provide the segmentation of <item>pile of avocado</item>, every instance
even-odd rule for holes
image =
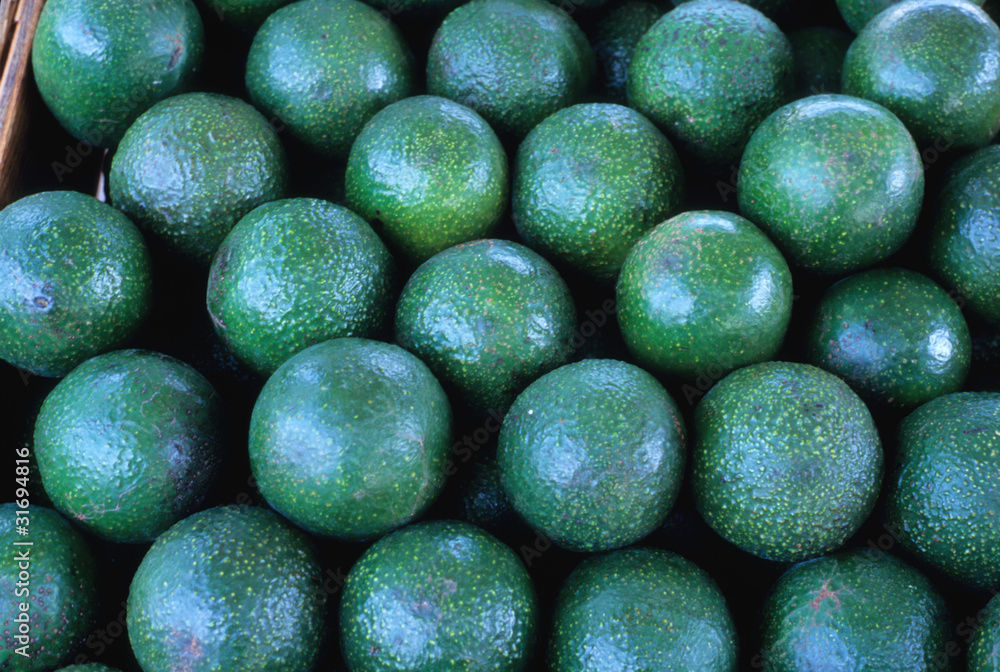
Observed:
[[[1000,148],[1000,2],[984,0],[47,0],[32,43],[33,110],[18,200],[0,204],[0,444],[16,475],[0,507],[0,672],[849,672],[1000,672]]]

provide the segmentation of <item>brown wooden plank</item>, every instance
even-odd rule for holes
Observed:
[[[28,100],[25,94],[27,78],[31,76],[29,70],[31,44],[44,0],[0,0],[4,5],[0,18],[13,16],[13,20],[7,19],[4,24],[7,28],[4,34],[10,37],[5,40],[9,45],[0,78],[0,165],[0,207],[6,206],[16,195],[19,178],[21,158],[25,149],[28,116],[27,112]]]

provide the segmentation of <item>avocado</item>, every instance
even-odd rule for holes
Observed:
[[[807,97],[783,107],[764,120],[748,143],[739,168],[737,191],[740,212],[767,232],[783,252],[791,265],[820,276],[840,276],[876,264],[898,250],[912,233],[921,207],[924,190],[923,166],[918,149],[906,128],[892,113],[875,103],[844,95],[830,94]]]
[[[415,25],[420,26],[420,30],[426,30],[426,23],[432,24],[431,29],[435,28],[447,13],[463,3],[463,0],[364,0],[364,2],[379,11],[381,15],[390,21],[399,21],[406,28]],[[429,40],[430,36],[425,34],[421,39]]]
[[[1000,478],[1000,392],[962,392],[939,397],[914,410],[898,427],[895,467],[888,485],[887,519],[890,527],[897,530],[900,544],[920,559],[947,576],[977,589],[1000,588]]]
[[[350,672],[416,672],[457,669],[469,672],[519,672],[528,669],[537,640],[538,610],[532,579],[514,552],[489,534],[469,524],[457,521],[437,520],[410,525],[376,542],[368,548],[348,573],[343,590],[340,611],[341,647]]]
[[[317,344],[293,356],[270,377],[256,401],[250,424],[249,447],[251,469],[263,496],[280,513],[313,534],[354,541],[377,538],[419,517],[438,497],[445,483],[445,461],[451,452],[452,414],[447,396],[428,368],[416,357],[396,345],[358,338],[339,338]]]
[[[131,580],[127,605],[127,629],[132,649],[144,672],[214,672],[220,670],[307,672],[312,671],[327,633],[326,596],[317,580],[322,572],[308,538],[270,510],[249,506],[230,505],[205,510],[183,519],[160,536],[146,554]]]
[[[733,0],[702,0],[681,5],[660,18],[639,41],[629,70],[628,89],[629,105],[651,119],[684,151],[694,157],[703,168],[713,169],[737,163],[747,141],[764,118],[784,103],[791,93],[793,84],[793,59],[789,41],[776,25],[757,9]]]
[[[854,38],[851,34],[839,29],[826,26],[811,26],[788,31],[787,36],[792,48],[794,63],[794,86],[792,99],[801,99],[812,95],[841,93],[843,61]]]
[[[874,507],[882,483],[883,455],[878,431],[865,404],[842,380],[820,369],[802,363],[766,362],[734,371],[708,391],[695,408],[691,479],[696,506],[707,523],[722,537],[751,554],[774,561],[791,562],[812,558],[838,548],[862,526]]]
[[[534,126],[559,109],[582,101],[596,72],[593,52],[583,32],[564,10],[544,0],[471,0],[451,12],[435,33],[427,58],[427,88],[429,93],[454,100],[473,109],[485,119],[505,142],[519,142]]]
[[[674,400],[653,376],[632,364],[614,360],[591,359],[558,368],[540,377],[518,396],[504,420],[499,437],[497,460],[501,483],[515,510],[536,530],[561,547],[584,553],[623,547],[644,538],[664,522],[679,492],[686,461],[684,424]]]
[[[160,0],[156,2],[136,2],[132,0],[50,0],[43,5],[32,47],[32,64],[35,81],[45,103],[64,129],[76,138],[97,147],[114,147],[137,117],[156,102],[189,89],[201,64],[204,48],[204,30],[200,16],[192,0]]]
[[[389,244],[415,265],[456,244],[490,236],[495,232],[506,209],[509,192],[508,157],[495,133],[477,113],[461,104],[435,96],[416,96],[391,104],[379,112],[365,125],[351,149],[344,177],[348,206],[377,228]]]
[[[0,504],[0,537],[6,550],[0,574],[0,588],[6,598],[0,602],[0,670],[7,672],[45,672],[68,660],[91,631],[98,601],[96,564],[83,536],[55,511],[30,502],[26,498]],[[27,497],[18,491],[16,497]],[[14,545],[23,542],[31,545]]]
[[[377,235],[362,219],[346,208],[319,199],[296,198],[276,201],[255,208],[238,222],[219,247],[210,269],[206,295],[207,306],[216,332],[238,359],[263,376],[268,376],[292,355],[313,344],[341,336],[373,336],[384,327],[391,311],[396,270],[392,257]]]
[[[634,55],[635,48],[641,38],[664,13],[663,8],[654,3],[643,0],[614,0],[603,7],[601,11],[590,21],[586,31],[594,52],[597,68],[598,81],[602,91],[613,102],[623,104],[627,102],[628,71]]]
[[[73,665],[59,669],[57,672],[121,672],[120,670],[98,663],[87,663],[85,664]]]
[[[576,311],[566,283],[548,261],[522,245],[504,240],[490,239],[456,245],[430,258],[411,275],[398,300],[395,319],[396,342],[422,359],[446,387],[454,390],[474,413],[504,413],[520,391],[539,376],[567,362],[572,353]]]
[[[737,632],[722,593],[709,575],[689,560],[670,552],[648,548],[630,548],[587,558],[577,566],[562,585],[555,604],[553,630],[548,643],[548,669],[552,672],[644,672],[648,670],[696,670],[700,672],[735,672],[737,668]]]
[[[499,470],[495,454],[485,453],[478,453],[473,456],[471,464],[461,477],[452,479],[451,483],[456,483],[457,497],[454,506],[454,517],[477,526],[494,535],[510,531],[522,524],[502,487]]]
[[[140,232],[126,216],[92,197],[75,192],[40,192],[17,201],[0,211],[0,358],[37,376],[60,377],[91,356],[126,344],[135,334],[150,312],[152,296],[150,255]]]
[[[618,319],[624,341],[639,364],[653,371],[690,381],[706,374],[717,379],[742,366],[771,359],[780,349],[791,315],[793,278],[781,253],[759,229],[738,215],[720,211],[689,211],[676,216],[653,229],[634,246],[626,258],[616,288]]]
[[[872,407],[914,408],[936,397],[957,391],[965,381],[971,363],[971,336],[960,309],[947,293],[926,276],[901,268],[883,268],[856,274],[835,283],[821,297],[809,325],[805,341],[808,362],[841,377]]]
[[[1000,594],[995,594],[983,609],[977,614],[975,630],[968,648],[967,658],[968,662],[968,672],[1000,672]]]
[[[287,187],[287,158],[274,127],[250,105],[238,99],[214,93],[191,93],[172,97],[154,105],[128,129],[112,161],[109,176],[109,190],[112,203],[172,250],[200,265],[207,266],[219,245],[238,220],[259,205],[284,197]]]
[[[581,104],[558,111],[533,128],[518,149],[514,171],[512,211],[514,223],[526,244],[556,263],[561,263],[600,282],[612,283],[631,247],[650,229],[678,209],[684,190],[684,172],[671,143],[652,123],[634,110],[615,104]]]
[[[929,246],[930,264],[935,274],[972,313],[995,326],[1000,327],[1000,146],[992,145],[976,151],[953,164],[930,209],[929,219],[933,224]]]
[[[276,117],[292,137],[320,156],[330,159],[346,159],[354,140],[366,122],[380,109],[415,92],[414,56],[396,26],[371,7],[355,0],[299,0],[272,13],[255,35],[247,58],[245,81],[252,102],[269,117]]]
[[[234,26],[237,30],[252,37],[266,19],[275,11],[286,5],[290,4],[293,0],[201,0],[204,4],[216,14],[223,23]]]
[[[860,33],[869,22],[879,14],[902,0],[836,0],[836,4],[841,15],[846,23],[855,34]],[[985,0],[967,0],[983,7]]]
[[[954,150],[974,149],[989,144],[1000,128],[1000,69],[996,65],[996,55],[1000,48],[1000,30],[984,11],[968,0],[906,0],[890,7],[869,22],[854,41],[844,61],[842,89],[844,93],[867,99],[885,106],[905,124],[919,145],[942,145]]]
[[[200,506],[220,469],[224,447],[222,443],[222,400],[208,381],[192,367],[167,355],[144,350],[122,350],[95,356],[74,369],[48,394],[35,422],[34,446],[43,485],[58,511],[95,535],[116,542],[147,543]]]
[[[762,609],[762,648],[760,669],[770,672],[804,672],[808,670],[839,672],[866,670],[885,672],[938,672],[950,669],[950,656],[945,652],[950,634],[950,618],[945,601],[924,575],[897,558],[873,546],[844,552],[799,563],[787,570],[774,585]]]

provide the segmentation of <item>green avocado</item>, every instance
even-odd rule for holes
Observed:
[[[756,666],[766,672],[804,672],[818,670],[825,672],[943,672],[951,668],[951,657],[947,648],[950,635],[950,618],[945,601],[926,577],[902,561],[874,546],[844,552],[799,563],[783,574],[773,587],[762,610],[762,651]]]
[[[85,664],[73,665],[59,669],[57,672],[122,672],[116,668],[112,668],[99,663],[87,663]]]
[[[685,558],[663,550],[643,548],[630,548],[589,558],[576,567],[562,585],[554,608],[553,629],[548,646],[548,669],[552,672],[646,672],[652,670],[679,670],[705,672],[735,672],[737,668],[737,632],[725,600],[717,585],[707,573]]]
[[[96,564],[83,536],[55,511],[23,500],[0,504],[0,538],[5,550],[0,571],[0,589],[5,597],[0,602],[0,669],[4,672],[46,672],[69,658],[91,631],[98,603]],[[30,546],[14,545],[29,542]],[[24,527],[28,534],[20,533]]]
[[[507,154],[493,130],[477,113],[461,104],[436,96],[415,96],[390,105],[375,115],[364,127],[351,149],[345,176],[347,201],[350,207],[377,228],[391,246],[416,265],[436,254],[456,244],[490,236],[494,233],[505,211],[509,194]]]
[[[407,21],[419,25],[419,22],[440,22],[445,15],[458,6],[462,4],[464,0],[364,0],[364,2],[374,8],[389,21]]]
[[[957,391],[965,381],[971,362],[971,336],[960,309],[947,293],[926,276],[902,268],[884,268],[860,273],[844,279],[830,287],[820,299],[806,336],[807,361],[842,378],[869,404],[875,407],[914,408],[936,397]]]
[[[245,79],[247,89],[254,104],[268,116],[276,118],[291,136],[325,158],[346,159],[352,144],[366,122],[383,107],[415,92],[414,56],[396,26],[373,8],[355,0],[301,0],[276,11],[266,20],[254,37],[247,59]]]
[[[943,574],[978,589],[1000,588],[1000,477],[1000,392],[962,392],[939,397],[915,410],[901,424],[898,431],[896,463],[889,486],[887,517],[889,526],[895,530],[902,546]]]
[[[643,367],[690,381],[705,374],[716,379],[741,366],[771,359],[779,351],[791,316],[793,278],[781,253],[759,229],[738,215],[720,211],[691,211],[676,216],[653,229],[633,247],[622,267],[616,290],[619,326],[628,349]]]
[[[704,166],[715,168],[736,164],[750,136],[763,119],[785,102],[793,88],[793,56],[788,40],[775,24],[759,11],[745,4],[731,0],[702,0],[684,4],[667,13],[648,30],[636,46],[628,77],[628,104],[651,119],[680,147]]]
[[[544,0],[471,0],[450,13],[435,34],[428,54],[427,87],[429,93],[457,101],[480,113],[504,141],[519,141],[536,125],[549,115],[566,106],[581,102],[596,71],[593,52],[582,30],[565,11]]]
[[[560,263],[602,282],[613,282],[629,250],[649,230],[677,210],[684,191],[684,172],[671,143],[652,123],[634,110],[615,104],[581,104],[558,111],[533,128],[518,149],[514,170],[512,211],[515,225],[526,244],[556,263]]]
[[[813,95],[841,93],[843,61],[853,39],[852,35],[842,30],[826,26],[812,26],[788,31],[787,36],[791,45],[794,59],[794,87],[792,99],[800,99]]]
[[[737,190],[740,212],[770,235],[792,265],[818,275],[839,276],[878,263],[900,248],[914,229],[924,193],[923,167],[918,150],[906,128],[896,117],[880,105],[848,96],[832,94],[807,97],[780,108],[763,122],[748,143],[739,168]]]
[[[892,6],[869,22],[854,41],[844,60],[842,90],[847,94],[867,99],[885,106],[905,124],[918,144],[960,150],[974,149],[989,144],[1000,128],[1000,69],[995,60],[1000,48],[1000,30],[984,11],[968,0],[908,0]]]
[[[501,483],[514,508],[530,526],[561,547],[580,552],[604,551],[625,546],[644,538],[665,521],[679,492],[686,461],[684,424],[673,398],[652,375],[633,365],[614,360],[591,359],[558,368],[540,377],[518,396],[504,420],[499,437],[497,459]]]
[[[131,582],[127,606],[127,629],[132,649],[144,672],[217,672],[221,670],[240,670],[244,672],[309,672],[314,669],[323,639],[327,636],[326,596],[317,580],[322,572],[308,538],[267,509],[232,505],[205,510],[184,519],[162,534],[145,555]]]
[[[434,502],[445,484],[445,461],[451,452],[452,414],[447,396],[427,367],[414,356],[396,345],[358,338],[340,338],[317,344],[293,356],[270,377],[257,399],[250,422],[249,448],[251,469],[262,494],[274,508],[310,533],[354,541],[376,538],[417,518]]]
[[[838,10],[846,23],[855,34],[860,33],[869,22],[879,14],[892,6],[901,2],[903,0],[836,0]],[[986,0],[968,0],[979,6],[983,6]]]
[[[603,91],[613,102],[625,104],[627,100],[628,71],[634,56],[635,48],[641,38],[664,13],[663,7],[645,0],[615,0],[606,5],[589,23],[588,36],[593,49],[597,66],[598,80]]]
[[[727,540],[751,554],[774,561],[791,562],[811,558],[838,548],[861,527],[876,503],[882,481],[883,453],[878,432],[866,405],[842,380],[820,369],[801,363],[767,362],[736,370],[710,389],[695,408],[691,478],[696,506],[708,525]]]
[[[0,359],[38,375],[59,378],[93,355],[124,345],[135,333],[150,313],[152,296],[150,256],[140,232],[130,220],[115,209],[84,194],[66,191],[36,193],[13,203],[0,211]]]
[[[159,0],[155,2],[128,0],[48,0],[43,7],[32,46],[32,62],[35,81],[43,100],[64,129],[76,138],[97,147],[114,147],[136,118],[156,102],[189,89],[201,64],[204,47],[204,30],[200,16],[192,0]]]
[[[1000,327],[1000,146],[992,145],[976,151],[953,164],[928,216],[934,224],[929,245],[931,266],[938,277],[971,312],[995,326]]]
[[[141,350],[121,350],[93,357],[74,369],[48,394],[35,422],[34,446],[43,485],[58,511],[95,535],[116,542],[141,543],[151,541],[176,522],[199,508],[220,469],[224,449],[222,434],[222,400],[209,382],[192,367],[167,355]]]
[[[113,158],[109,175],[109,189],[112,203],[172,250],[206,267],[219,245],[239,219],[259,205],[284,197],[287,188],[288,170],[286,155],[274,127],[250,105],[238,99],[214,93],[191,93],[173,97],[156,104],[141,116],[127,131]]]
[[[968,672],[1000,672],[1000,593],[997,593],[987,604],[983,609],[979,611],[975,620],[975,630],[967,651]]]
[[[202,0],[206,7],[212,10],[224,24],[231,25],[244,34],[252,36],[272,13],[284,6],[289,4],[294,0]]]
[[[431,672],[453,670],[468,672],[520,672],[527,670],[535,649],[539,616],[533,583],[522,563],[510,548],[473,525],[457,521],[437,520],[407,526],[370,546],[347,574],[340,607],[341,647],[351,672]]]
[[[294,354],[311,345],[332,338],[347,336],[372,337],[384,327],[392,308],[392,295],[396,272],[392,256],[372,229],[359,217],[344,207],[317,199],[299,198],[276,201],[260,206],[242,218],[222,242],[211,265],[206,294],[207,307],[217,334],[238,359],[265,377]]]
[[[457,391],[464,403],[477,413],[505,413],[518,393],[539,376],[567,362],[572,353],[576,311],[567,284],[547,261],[523,245],[503,240],[480,240],[451,247],[423,263],[408,280],[396,305],[395,332],[398,343],[421,358],[444,385]]]

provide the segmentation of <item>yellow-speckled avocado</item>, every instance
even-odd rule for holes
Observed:
[[[869,22],[879,14],[902,0],[836,0],[837,7],[845,22],[855,34],[860,33]],[[968,0],[979,6],[984,6],[985,0]]]

